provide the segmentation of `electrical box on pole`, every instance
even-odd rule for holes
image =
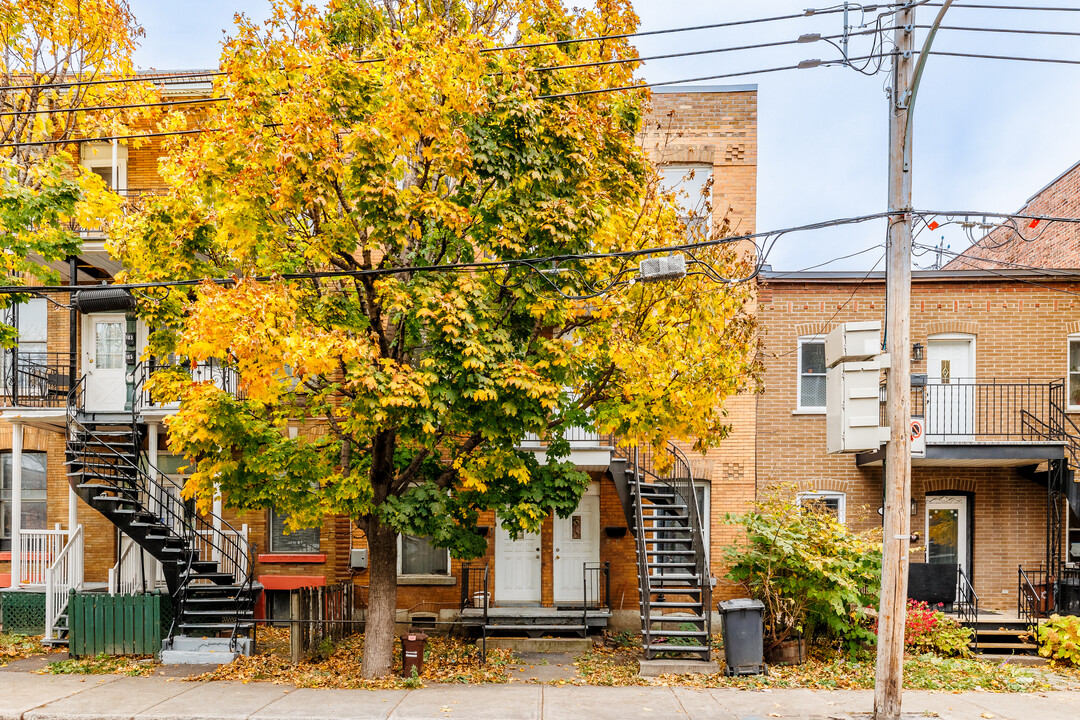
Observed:
[[[889,428],[881,425],[881,369],[888,367],[888,356],[881,354],[880,322],[851,322],[838,326],[826,336],[825,345],[826,365],[826,448],[829,453],[852,453],[876,450],[888,439]]]

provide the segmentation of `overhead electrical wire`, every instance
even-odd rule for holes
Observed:
[[[989,28],[965,26],[949,26],[943,25],[937,29],[940,31],[980,32],[1006,34],[1035,35],[1075,37],[1080,35],[1080,31],[1054,30],[1023,29],[1015,28]],[[931,29],[930,25],[916,25],[915,29]]]
[[[830,8],[820,9],[811,8],[799,13],[752,19],[664,29],[578,38],[569,38],[549,41],[501,46],[479,49],[480,53],[487,53],[573,44],[686,32],[733,27],[832,14],[843,12],[842,5]],[[74,87],[143,82],[159,82],[164,80],[187,79],[221,76],[225,75],[226,71],[216,70],[205,70],[153,76],[149,75],[124,78],[119,78],[52,83],[0,86],[0,92],[52,89],[64,89]],[[365,58],[356,62],[361,63],[385,62],[385,58]],[[900,2],[876,7],[894,7],[902,4]]]
[[[226,101],[232,98],[225,96],[198,98],[187,100],[166,101],[100,106],[89,106],[62,108],[46,108],[30,110],[13,110],[0,112],[0,117],[51,114],[55,114],[120,110],[178,106],[183,105],[205,104]]]
[[[1037,58],[1017,56],[992,55],[988,54],[966,53],[933,50],[928,53],[931,55],[957,57],[1000,60],[1043,63],[1055,64],[1080,65],[1080,60],[1059,59],[1049,58]]]

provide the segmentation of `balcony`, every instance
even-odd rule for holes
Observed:
[[[597,434],[592,428],[571,427],[558,429],[570,444],[571,452],[567,459],[583,470],[606,470],[610,461],[613,439],[609,436]],[[529,432],[521,442],[519,449],[534,452],[541,464],[546,463],[546,454],[547,440]]]
[[[40,352],[29,352],[13,349],[3,352],[3,363],[0,378],[0,408],[65,408],[70,387],[71,371],[75,363],[74,355],[70,353]]]
[[[912,465],[1024,466],[1064,457],[1065,447],[1074,441],[1067,430],[1071,426],[1064,414],[1065,390],[1064,380],[952,378],[951,382],[915,384],[911,387],[911,415],[924,418],[926,448],[925,457],[913,457]],[[880,465],[884,450],[858,454],[857,465]],[[882,426],[888,425],[886,409],[886,390],[881,386],[880,421]]]

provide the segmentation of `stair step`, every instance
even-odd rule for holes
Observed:
[[[686,630],[663,630],[653,628],[655,629],[650,630],[650,635],[662,637],[705,637],[709,634],[703,630],[696,630],[692,631]],[[657,622],[655,619],[653,622]]]
[[[680,556],[693,555],[697,552],[693,550],[685,550],[682,549],[678,550],[646,550],[646,555]]]
[[[696,566],[696,562],[675,562],[653,561],[647,562],[647,567],[652,568],[692,568]]]
[[[668,614],[670,615],[650,615],[650,623],[700,623],[705,622],[706,618],[702,615]],[[665,634],[664,631],[654,630],[653,633]]]
[[[540,631],[551,632],[572,631],[579,632],[585,630],[587,626],[580,624],[572,625],[568,624],[564,625],[539,625],[517,624],[513,625],[495,624],[489,624],[484,627],[489,630],[510,631],[527,631],[536,632]]]
[[[701,609],[701,603],[699,602],[658,601],[653,601],[648,604],[653,608],[674,608]]]
[[[650,643],[644,646],[644,649],[653,651],[668,652],[693,653],[699,653],[708,652],[711,648],[704,646],[673,645],[665,643]]]
[[[998,642],[982,642],[981,639],[978,643],[979,650],[988,649],[1005,649],[1038,651],[1036,644],[1017,642],[1018,643]]]

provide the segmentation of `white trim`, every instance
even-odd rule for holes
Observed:
[[[1066,367],[1065,382],[1066,410],[1070,412],[1080,412],[1080,404],[1071,404],[1070,382],[1072,373],[1071,368],[1071,346],[1072,342],[1080,342],[1080,333],[1074,333],[1067,336],[1066,341]],[[1075,373],[1080,377],[1080,370]]]
[[[450,576],[451,560],[449,553],[449,549],[442,548],[446,555],[446,563],[447,571],[444,573],[431,572],[433,573],[418,573],[402,574],[402,534],[399,533],[396,538],[397,548],[397,574],[399,582],[403,579],[416,581],[423,578],[445,578]],[[413,584],[425,584],[420,582],[414,582]],[[402,584],[411,584],[407,582]]]
[[[12,432],[11,461],[12,465],[11,534],[10,574],[11,578],[10,588],[19,589],[21,577],[21,552],[20,543],[21,535],[22,473],[23,427],[21,423],[12,423]]]
[[[846,523],[846,493],[837,491],[824,491],[804,491],[797,494],[796,500],[800,507],[804,500],[811,499],[835,499],[838,501],[837,518],[841,523]]]
[[[794,412],[800,414],[826,414],[827,408],[825,404],[818,406],[810,405],[805,407],[802,403],[802,381],[803,377],[802,364],[803,346],[809,344],[815,343],[824,346],[825,339],[825,335],[809,335],[797,337],[796,368],[796,409]],[[824,379],[826,376],[823,372],[820,376]]]
[[[925,544],[924,556],[925,562],[930,562],[929,554],[930,544],[930,512],[934,509],[958,509],[957,522],[958,541],[957,554],[958,563],[963,570],[966,577],[971,578],[969,562],[970,547],[969,518],[969,509],[968,497],[964,495],[928,495],[925,499],[924,517],[927,540]]]

